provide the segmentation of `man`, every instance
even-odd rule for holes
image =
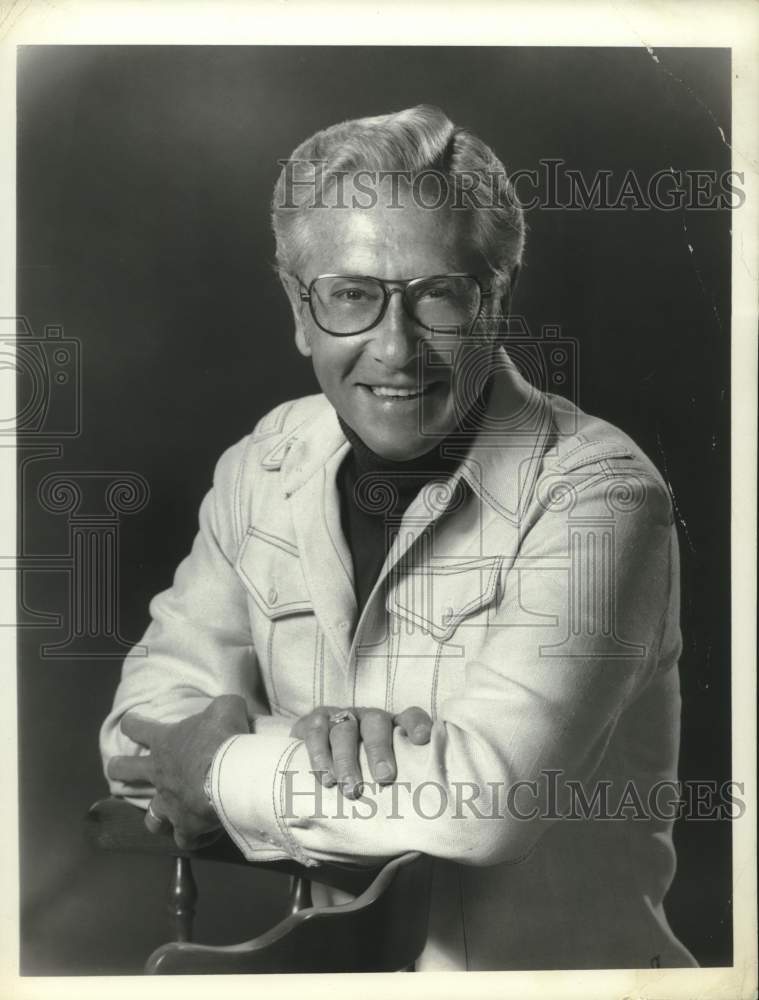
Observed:
[[[112,790],[146,806],[149,829],[173,828],[178,843],[202,842],[223,827],[251,860],[292,857],[316,869],[321,861],[364,861],[417,849],[435,857],[429,939],[418,969],[547,969],[696,964],[668,927],[662,903],[674,872],[672,829],[679,731],[678,545],[668,493],[653,465],[623,432],[526,383],[504,349],[504,330],[524,243],[524,221],[501,163],[482,141],[452,124],[438,108],[419,108],[340,124],[315,135],[295,150],[274,191],[273,216],[279,271],[293,311],[297,349],[311,360],[323,394],[282,403],[222,456],[200,512],[200,530],[170,589],[152,600],[147,657],[128,657],[112,711],[102,728],[102,750]]]

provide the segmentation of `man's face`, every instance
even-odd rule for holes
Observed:
[[[298,301],[296,288],[289,290],[296,318],[296,344],[303,355],[311,357],[319,385],[340,416],[376,454],[400,462],[422,455],[453,430],[461,414],[461,400],[456,407],[454,396],[471,341],[425,330],[404,311],[400,293],[392,294],[382,321],[365,333],[336,337],[324,331],[314,321],[307,303]],[[319,274],[369,275],[385,279],[402,279],[462,272],[476,274],[486,290],[491,285],[480,256],[474,249],[468,233],[467,213],[419,208],[406,196],[399,209],[378,205],[371,209],[324,209],[311,211],[309,252],[304,256],[299,276],[306,286]],[[403,389],[404,395],[388,395]],[[431,347],[423,353],[425,340]]]

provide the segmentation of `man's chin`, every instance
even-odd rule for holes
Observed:
[[[368,439],[359,433],[359,435],[366,445],[378,456],[388,461],[401,462],[411,461],[420,457],[435,447],[442,437],[431,436],[419,437],[412,441],[406,441],[401,444],[396,440],[388,440],[369,434]]]

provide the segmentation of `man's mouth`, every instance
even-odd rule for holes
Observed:
[[[375,397],[387,400],[395,400],[399,401],[412,400],[422,397],[432,391],[439,384],[436,382],[432,382],[422,387],[417,386],[409,387],[398,387],[382,385],[371,385],[363,384],[363,388],[369,390]]]

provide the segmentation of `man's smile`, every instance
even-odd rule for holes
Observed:
[[[439,389],[445,384],[439,380],[420,387],[418,384],[406,385],[394,385],[387,383],[357,383],[360,389],[378,399],[385,405],[396,405],[416,400]]]

